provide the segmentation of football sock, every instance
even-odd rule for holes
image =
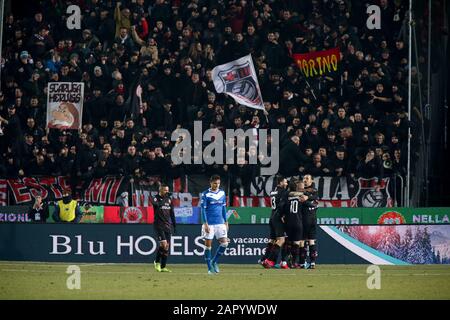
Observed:
[[[304,264],[306,260],[306,254],[307,252],[306,247],[300,247],[300,264]]]
[[[228,245],[228,243],[221,243],[218,248],[214,257],[212,261],[213,261],[213,263],[217,262],[219,258],[225,251]]]
[[[166,267],[167,259],[169,254],[169,250],[163,249],[161,256],[161,268],[165,268]]]
[[[281,261],[286,261],[287,257],[289,253],[290,248],[290,244],[289,244],[286,242],[285,242],[282,247],[281,250]]]
[[[293,244],[291,248],[292,258],[292,264],[293,264],[297,263],[300,253],[300,248],[298,244]]]
[[[261,259],[261,261],[263,261],[269,257],[274,245],[273,243],[269,242],[266,247],[265,253],[263,255]]]
[[[316,262],[316,259],[318,255],[317,249],[315,244],[310,246],[310,258],[311,262]]]
[[[276,243],[275,246],[274,244],[271,252],[269,256],[268,255],[268,259],[274,262],[276,262],[278,257],[279,252],[281,248]]]
[[[211,247],[207,247],[206,249],[205,247],[205,252],[204,254],[205,260],[209,271],[211,268]]]
[[[162,254],[162,249],[163,251],[162,247],[159,247],[157,251],[155,261],[158,263],[160,263]]]

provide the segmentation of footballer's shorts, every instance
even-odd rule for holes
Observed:
[[[156,237],[160,243],[162,241],[166,241],[169,243],[170,243],[171,235],[171,230],[166,227],[158,226],[159,225],[154,225],[154,228],[156,236]]]
[[[271,217],[269,222],[270,228],[270,239],[274,239],[287,236],[286,235],[285,230],[285,226],[283,222],[282,222],[280,218],[277,218]]]
[[[203,239],[207,240],[211,240],[215,237],[216,239],[227,238],[227,228],[225,224],[218,224],[216,225],[209,225],[209,230],[208,234],[205,230],[204,225],[202,225],[202,227],[201,234]]]
[[[286,228],[286,233],[289,241],[299,241],[303,240],[303,226],[302,221],[298,221],[297,223],[289,224],[288,225]]]
[[[316,213],[305,213],[302,218],[303,222],[303,240],[313,240],[317,239],[317,217]]]

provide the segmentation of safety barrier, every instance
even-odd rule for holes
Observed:
[[[391,208],[317,208],[317,222],[321,225],[374,225],[405,224],[450,224],[450,208],[445,207],[415,208],[395,207]],[[107,206],[83,206],[81,208],[83,215],[80,223],[111,223],[115,224],[126,223],[131,224],[142,223],[149,224],[153,223],[154,217],[153,207],[129,207]],[[271,214],[271,209],[267,207],[230,207],[227,212],[229,224],[268,224]],[[10,222],[15,223],[33,223],[28,214],[29,206],[2,206],[0,210],[0,223]],[[181,224],[201,224],[200,207],[177,207],[175,211],[176,223]],[[50,216],[47,220],[48,224],[54,222],[52,216],[54,208],[50,207]]]

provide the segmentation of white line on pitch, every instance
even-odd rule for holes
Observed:
[[[335,273],[313,273],[314,271],[310,272],[292,273],[285,273],[281,272],[275,275],[277,276],[356,276],[367,277],[367,274],[361,274]],[[117,271],[82,271],[83,273],[96,274],[141,274],[148,275],[152,273],[151,271],[146,272],[142,272],[136,271],[137,272]],[[19,272],[42,273],[62,273],[61,271],[51,270],[34,270],[12,269],[2,269],[1,272]],[[409,276],[446,276],[450,277],[450,274],[434,273],[433,274],[429,273],[430,274],[385,274],[385,276],[396,276],[400,277]],[[223,272],[219,275],[247,276],[260,276],[257,270],[253,273],[231,273]],[[185,272],[179,273],[175,272],[175,274],[180,275],[208,275],[205,273],[201,272],[191,272],[193,273]],[[271,273],[270,275],[274,275],[276,274]]]

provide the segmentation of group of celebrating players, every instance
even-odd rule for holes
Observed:
[[[305,175],[302,180],[292,178],[289,183],[286,178],[278,177],[276,189],[270,193],[272,212],[270,220],[270,238],[263,256],[258,262],[266,268],[278,267],[283,269],[296,268],[315,268],[317,255],[316,241],[317,207],[317,191],[314,187],[312,175]],[[205,242],[204,258],[208,268],[208,274],[216,274],[220,272],[217,260],[224,254],[229,242],[228,233],[229,228],[226,211],[226,196],[224,190],[220,189],[220,177],[215,175],[210,178],[210,187],[201,194],[202,236]],[[155,269],[159,272],[171,272],[166,266],[171,234],[175,232],[176,224],[172,202],[167,184],[161,185],[158,193],[152,200],[155,215],[154,226],[155,232],[159,242],[159,246],[154,263]],[[213,238],[218,239],[219,245],[213,257],[211,251]],[[281,252],[281,263],[276,263]],[[310,260],[309,264],[307,261],[308,251]]]
[[[314,185],[312,175],[305,175],[302,180],[292,178],[288,184],[287,178],[277,177],[277,186],[270,194],[272,210],[272,214],[270,220],[270,239],[263,256],[259,261],[262,266],[266,268],[278,267],[282,269],[297,268],[315,268],[317,255],[316,238],[317,215],[316,217],[318,195]],[[281,262],[277,264],[278,257],[281,252]],[[309,253],[310,262],[307,261],[308,251]]]

